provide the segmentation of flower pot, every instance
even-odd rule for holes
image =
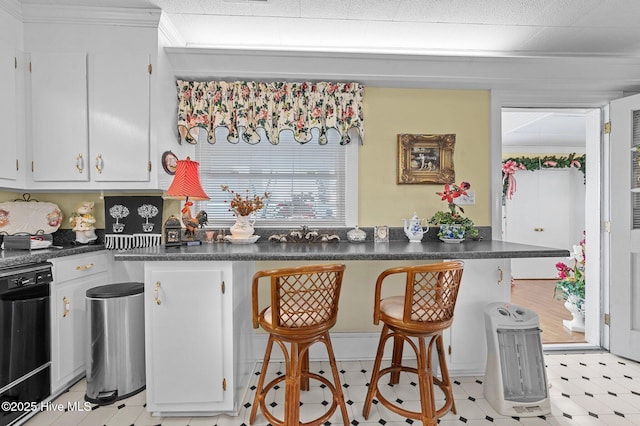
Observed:
[[[122,233],[125,227],[125,224],[118,223],[114,223],[113,226],[113,232],[116,233]]]
[[[234,225],[230,229],[231,234],[234,239],[246,239],[250,237],[254,234],[254,228],[255,218],[248,216],[236,216],[236,221]]]
[[[464,240],[465,236],[465,229],[463,225],[455,224],[441,224],[439,229],[438,236],[443,242],[460,242]]]
[[[145,232],[152,232],[154,227],[154,223],[143,223],[142,225],[144,233]]]
[[[563,325],[568,329],[573,332],[585,332],[585,315],[583,310],[579,308],[577,304],[578,298],[573,295],[569,295],[566,300],[564,304],[565,308],[572,314],[572,320],[563,320]]]

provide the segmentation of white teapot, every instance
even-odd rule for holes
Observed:
[[[404,231],[410,242],[421,242],[423,236],[430,228],[427,226],[423,228],[422,224],[424,220],[419,218],[415,212],[411,219],[403,219],[404,223]]]

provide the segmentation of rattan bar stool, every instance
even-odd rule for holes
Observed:
[[[451,261],[434,264],[386,269],[380,274],[376,282],[374,312],[374,325],[383,322],[383,326],[369,386],[363,409],[363,418],[368,419],[374,397],[384,406],[394,412],[409,418],[419,420],[425,425],[435,425],[438,419],[451,410],[456,413],[454,398],[445,358],[441,332],[451,326],[463,269],[463,261]],[[417,379],[420,396],[420,411],[409,411],[389,401],[380,391],[378,383],[382,376],[390,374],[390,385],[398,384],[401,371],[417,374]],[[397,274],[405,274],[404,295],[381,298],[382,288],[386,278]],[[404,342],[410,345],[416,354],[417,368],[402,365],[402,355]],[[391,366],[381,370],[381,366],[385,345],[389,339],[393,339],[393,348]],[[432,367],[431,352],[435,343],[441,374],[441,378],[435,377]],[[443,407],[435,408],[434,383],[441,389],[446,398]]]
[[[250,425],[254,422],[259,405],[264,417],[273,425],[291,426],[295,425],[316,426],[321,425],[328,421],[339,405],[344,425],[348,426],[349,422],[341,384],[328,330],[336,324],[339,298],[345,265],[315,265],[259,271],[253,276],[252,289],[253,328],[260,326],[269,333],[267,345],[250,418]],[[333,394],[332,402],[326,413],[314,420],[304,423],[300,423],[300,390],[309,390],[309,379],[318,380]],[[324,343],[327,351],[333,377],[333,383],[323,376],[309,371],[309,347],[318,342]],[[284,419],[277,419],[265,405],[265,396],[281,381],[285,381]],[[274,342],[283,350],[286,367],[285,375],[274,379],[265,385],[265,379]],[[271,289],[271,305],[259,312],[258,287],[262,277],[270,277]]]

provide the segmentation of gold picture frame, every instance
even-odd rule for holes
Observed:
[[[401,184],[451,183],[455,181],[455,173],[453,161],[453,157],[456,135],[452,134],[431,135],[427,134],[397,134],[398,148],[398,160],[397,183]]]

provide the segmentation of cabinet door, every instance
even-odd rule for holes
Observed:
[[[149,64],[150,59],[148,54],[95,54],[89,56],[90,66],[89,82],[90,116],[90,139],[92,179],[97,182],[109,182],[118,181],[133,182],[148,181],[150,176],[149,166],[150,86]]]
[[[3,93],[0,97],[0,125],[3,135],[0,139],[0,175],[0,179],[17,180],[18,161],[17,154],[17,125],[18,121],[17,108],[18,107],[16,88],[17,84],[16,71],[17,67],[16,57],[13,50],[2,47],[0,47],[0,93]]]
[[[101,273],[87,278],[75,280],[60,284],[54,284],[52,310],[54,316],[52,337],[54,341],[52,345],[52,390],[56,391],[68,384],[75,378],[85,372],[87,338],[86,297],[86,290],[93,287],[106,284],[106,273]]]
[[[503,301],[510,302],[510,271],[508,259],[484,259],[482,260],[465,260],[463,276],[454,314],[454,320],[448,334],[449,338],[449,356],[447,361],[450,372],[457,374],[477,374],[483,372],[486,366],[487,345],[484,318],[484,310],[489,303]]]
[[[88,165],[88,129],[86,57],[85,53],[31,53],[31,111],[33,175],[33,181],[85,181],[89,180]]]
[[[209,268],[190,269],[177,266],[148,270],[145,274],[145,305],[147,369],[147,408],[151,411],[168,410],[172,411],[213,410],[225,408],[229,400],[232,404],[232,391],[225,392],[224,366],[229,361],[223,358],[225,343],[223,336],[223,324],[222,271]]]
[[[511,200],[506,200],[505,211],[506,217],[505,240],[515,242],[540,246],[570,249],[582,239],[582,233],[585,228],[585,196],[586,192],[583,173],[573,168],[565,169],[545,169],[533,171],[520,170],[515,173],[518,191]],[[558,262],[566,262],[566,258],[525,258],[512,260],[512,273],[515,278],[534,279],[557,278],[557,271],[554,265]]]

